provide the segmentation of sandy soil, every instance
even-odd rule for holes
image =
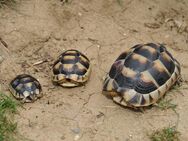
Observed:
[[[181,140],[184,141],[188,140],[188,117],[188,99],[187,90],[182,88],[177,91],[171,91],[167,94],[167,98],[173,99],[173,103],[179,105],[176,109],[179,114],[179,121],[176,114],[171,109],[163,111],[155,107],[147,110],[143,113],[134,111],[119,106],[114,103],[101,94],[103,76],[108,72],[111,65],[121,52],[127,48],[139,43],[156,42],[165,43],[167,47],[179,61],[182,67],[182,75],[186,83],[188,79],[186,72],[188,71],[188,6],[188,0],[123,0],[119,3],[115,0],[72,0],[67,4],[63,4],[58,0],[25,0],[13,8],[5,8],[0,10],[0,36],[4,42],[8,44],[8,51],[1,42],[0,45],[0,81],[2,90],[8,93],[8,83],[17,75],[23,73],[28,73],[39,79],[43,88],[44,97],[34,103],[24,105],[24,109],[20,109],[20,114],[16,116],[19,132],[26,137],[34,141],[70,141],[74,140],[87,141],[149,141],[148,134],[154,130],[178,123],[178,129],[181,133]],[[92,74],[86,86],[70,89],[54,86],[51,82],[51,67],[57,56],[65,50],[73,48],[77,49],[86,54],[91,61],[92,67]],[[42,60],[48,60],[48,62],[35,66],[32,64]]]

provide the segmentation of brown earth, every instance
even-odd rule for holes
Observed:
[[[187,90],[183,88],[188,80],[187,74],[188,68],[188,2],[187,0],[122,0],[119,4],[117,0],[70,0],[68,4],[63,4],[58,0],[23,0],[16,7],[0,9],[0,36],[5,43],[0,45],[0,81],[2,90],[8,93],[8,84],[17,74],[26,73],[33,75],[42,83],[44,97],[34,103],[28,104],[24,104],[24,109],[20,108],[20,114],[15,117],[18,124],[19,133],[29,139],[36,141],[69,141],[73,140],[88,141],[149,141],[148,135],[154,130],[178,124],[178,129],[181,133],[181,141],[188,141],[188,132],[188,99]],[[159,108],[153,107],[142,113],[118,106],[101,94],[103,76],[108,72],[111,65],[121,52],[127,48],[139,43],[146,43],[153,42],[165,43],[168,49],[179,61],[182,67],[182,75],[185,81],[183,86],[177,90],[169,91],[166,98],[173,99],[173,103],[178,105],[176,110],[179,115],[179,120],[174,111],[170,109],[163,111]],[[70,89],[54,86],[51,81],[51,67],[57,56],[65,50],[73,48],[77,49],[86,54],[91,61],[92,67],[92,74],[86,86]],[[49,61],[34,67],[33,64],[42,60]],[[7,50],[5,47],[7,43]]]

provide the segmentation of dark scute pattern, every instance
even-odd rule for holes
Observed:
[[[180,64],[174,57],[174,60],[177,64],[178,65],[180,66]]]
[[[166,51],[166,47],[162,44],[150,43],[146,43],[148,44],[139,44],[132,47],[133,48],[135,49],[140,48],[144,46],[148,46],[155,49],[158,53],[160,53]]]
[[[83,53],[80,52],[80,55],[85,58],[88,62],[90,62],[88,58],[87,59],[87,55],[86,57]]]
[[[168,60],[166,59],[161,55],[160,55],[159,59],[170,73],[172,74],[174,72],[175,66],[174,62],[172,60]]]
[[[159,53],[157,51],[152,54],[148,49],[140,47],[140,48],[135,49],[134,52],[135,53],[145,57],[151,61],[153,61],[157,59],[158,59],[159,55]]]
[[[55,69],[54,66],[58,64],[59,61],[60,63],[60,59],[59,59],[55,61],[52,68],[53,68],[53,72],[55,75],[59,74],[60,70],[59,72],[59,69]]]
[[[132,57],[132,55],[130,56],[125,60],[124,65],[129,68],[133,69],[135,71],[141,72],[147,70],[150,66],[151,63],[147,60],[147,62],[143,64],[144,63],[139,62],[139,60],[134,60]]]
[[[20,83],[25,84],[31,82],[35,81],[34,80],[33,78],[29,77],[25,77],[21,79],[20,78]]]
[[[130,49],[134,49],[139,48],[143,46],[143,44],[138,44],[134,46]]]
[[[126,58],[128,54],[127,52],[124,52],[121,54],[120,55],[116,60],[116,61],[121,60]]]
[[[162,44],[160,44],[160,47],[159,50],[161,54],[163,52],[166,51],[166,47]]]
[[[35,79],[34,83],[35,85],[39,90],[40,92],[42,90],[42,86],[40,85],[39,81],[36,81]]]
[[[83,54],[80,52],[76,50],[72,49],[73,50],[68,50],[62,53],[59,59],[54,63],[53,68],[53,73],[56,75],[61,73],[62,74],[68,75],[73,74],[83,75],[88,71],[84,69],[83,70],[79,70],[76,64],[76,63],[80,63],[81,64],[86,68],[88,69],[90,65],[89,63],[89,59]],[[73,67],[70,69],[64,68],[63,64],[69,64],[73,64]],[[63,63],[62,64],[58,69],[54,69],[56,68],[54,66],[59,62]],[[65,56],[75,56],[75,58],[73,59],[65,59]],[[82,60],[81,56],[82,57],[85,58],[87,61]]]
[[[157,88],[154,83],[150,82],[151,83],[147,83],[145,82],[139,77],[135,83],[134,88],[135,91],[142,94],[147,94],[157,89]]]
[[[33,98],[31,96],[31,95],[27,97],[27,100],[32,101],[33,101]]]
[[[71,79],[69,78],[66,79],[67,82],[71,82]]]
[[[14,79],[16,80],[12,80],[11,83],[10,83],[13,88],[16,88],[19,84],[19,79]]]
[[[14,80],[12,80],[10,84],[15,91],[15,92],[19,97],[20,99],[24,98],[23,92],[24,93],[25,91],[29,92],[30,95],[26,98],[28,99],[28,97],[32,98],[30,99],[31,101],[34,97],[34,95],[31,97],[32,92],[35,92],[36,89],[38,89],[40,93],[42,90],[41,86],[38,80],[31,76],[26,74],[24,74],[22,75],[17,76]],[[23,85],[22,86],[18,88],[17,86],[19,85]],[[28,84],[30,83],[33,85]]]
[[[145,46],[149,46],[159,51],[159,49],[160,49],[158,44],[151,43],[147,43],[146,45],[145,43]]]
[[[140,96],[142,95],[136,94],[132,99],[127,102],[130,104],[138,104],[140,100]]]
[[[79,75],[83,75],[88,71],[86,69],[82,69],[80,70],[77,65],[74,65],[73,68],[72,72],[70,73]]]
[[[84,57],[88,62],[89,60],[84,54],[77,50],[71,49],[69,50],[68,50],[63,53],[62,52],[62,56],[68,55],[69,56],[75,56],[79,57],[80,56]],[[76,53],[71,52],[69,51],[74,51]]]
[[[171,53],[166,50],[166,55],[167,53],[169,57],[174,61],[174,59]]]
[[[152,43],[148,43],[144,45],[149,46],[157,50],[157,52],[161,53],[162,52],[166,51],[166,47],[162,44],[156,44]]]
[[[32,87],[25,86],[24,89],[26,91],[30,92],[31,94],[32,90],[33,92]]]
[[[31,76],[26,74],[21,74],[23,75],[19,75],[14,79],[12,80],[10,84],[14,89],[21,83],[21,84],[25,84],[30,82],[37,81],[34,77]]]
[[[64,64],[77,64],[75,63],[79,62],[85,67],[88,69],[89,67],[89,61],[87,61],[87,62],[82,60],[80,57],[80,56],[77,56],[73,59],[67,59],[61,58],[61,63]],[[82,56],[84,59],[85,57],[82,55]],[[87,58],[87,60],[88,60],[88,59]]]
[[[20,80],[23,78],[25,78],[29,76],[25,74],[21,74],[23,75],[19,75],[14,79],[12,80],[10,84],[14,89],[20,84]]]
[[[90,64],[89,63],[89,62],[82,61],[81,58],[79,62],[82,64],[82,65],[88,69]]]
[[[60,72],[61,74],[70,75],[72,74],[83,75],[88,71],[84,69],[82,69],[80,70],[77,65],[72,65],[74,66],[70,69],[69,69],[62,67],[64,66],[60,67]]]
[[[118,84],[120,87],[127,88],[133,88],[134,86],[134,81],[136,81],[132,78],[124,76],[122,73],[119,73],[115,78],[115,80]]]
[[[80,52],[76,50],[72,49],[71,50],[67,50],[61,54],[62,58],[64,56],[68,56],[66,55],[71,56],[79,56],[80,54]]]
[[[37,88],[35,84],[33,83],[31,87],[31,91],[35,91]]]
[[[16,89],[16,92],[20,94],[23,94],[25,90],[26,90],[24,86],[20,89]]]
[[[160,86],[164,84],[170,77],[169,76],[165,71],[161,72],[155,68],[153,67],[148,70],[149,72],[158,84]]]
[[[73,70],[74,72],[73,68],[71,69],[67,69],[63,67],[63,65],[59,68],[59,72],[62,74],[68,75],[72,74]]]
[[[117,61],[115,62],[114,63],[111,68],[109,74],[109,75],[112,79],[116,77],[115,76],[119,74],[119,72],[120,74],[123,68],[123,64],[122,66],[121,61]]]
[[[141,105],[145,105],[146,101],[143,95],[142,96],[141,101]]]
[[[110,80],[110,79],[103,81],[105,82],[103,86],[103,91],[106,91],[107,89],[108,84]],[[106,79],[108,78],[107,76]]]
[[[79,57],[77,57],[74,59],[65,59],[63,56],[61,59],[61,63],[64,64],[74,64],[78,62],[80,60]]]
[[[60,73],[59,69],[57,69],[53,68],[53,72],[56,76],[57,75]]]
[[[163,58],[162,53],[166,53],[175,61],[171,54],[167,51],[165,46],[161,44],[148,43],[143,45],[140,44],[133,47],[131,47],[135,50],[132,52],[123,53],[117,58],[115,62],[112,66],[110,70],[109,75],[112,79],[115,79],[115,81],[118,85],[120,87],[116,88],[115,84],[112,85],[117,89],[119,88],[126,89],[133,89],[137,92],[141,94],[147,94],[156,90],[157,90],[157,87],[152,81],[149,83],[144,82],[139,75],[141,73],[139,72],[147,71],[151,74],[160,87],[162,85],[170,78],[169,76],[165,71],[161,72],[153,67],[153,61],[158,59],[163,63],[166,68],[172,75],[173,71],[174,73],[175,65],[173,61],[168,61],[167,59]],[[121,59],[125,59],[124,66],[128,68],[132,69],[138,73],[136,77],[134,78],[125,77],[121,72],[123,67],[116,62],[121,62],[118,60],[123,60]],[[133,53],[143,56],[147,58],[149,60],[145,63],[141,63],[139,60],[133,59],[132,55],[135,54]],[[146,46],[147,46],[152,48],[156,50],[156,54],[151,54],[146,48],[146,50],[141,47]],[[136,103],[139,101],[137,101],[139,97],[136,95],[130,102]],[[146,101],[145,100],[143,96],[142,97],[141,105],[144,105]],[[150,96],[149,97],[151,103],[155,100]],[[180,71],[180,67],[178,64],[177,67]],[[107,85],[105,85],[103,89],[105,89]]]

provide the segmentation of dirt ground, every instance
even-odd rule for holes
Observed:
[[[173,99],[173,103],[178,105],[176,110],[179,115],[179,120],[174,111],[170,109],[163,111],[156,107],[149,108],[143,113],[124,108],[114,103],[101,94],[103,77],[109,70],[111,65],[121,52],[134,45],[140,43],[154,42],[165,43],[167,48],[177,59],[180,62],[185,86],[188,79],[187,73],[188,69],[188,0],[123,0],[119,2],[115,0],[70,0],[68,4],[63,4],[58,0],[23,0],[16,7],[0,9],[0,37],[8,46],[7,50],[1,42],[0,45],[0,77],[1,89],[8,94],[8,84],[17,74],[27,73],[32,75],[40,81],[43,88],[44,97],[34,103],[28,104],[24,104],[24,109],[20,108],[20,114],[16,116],[19,133],[24,136],[33,141],[70,141],[74,140],[85,141],[149,141],[148,135],[154,130],[178,124],[178,129],[181,133],[181,141],[188,141],[188,132],[188,99],[187,90],[181,87],[178,91],[170,91],[165,98]],[[51,67],[55,59],[66,49],[77,49],[86,54],[91,61],[92,67],[92,72],[89,82],[83,87],[79,87],[70,89],[54,86],[51,81],[52,72]],[[48,60],[45,63],[35,66],[33,64],[42,60]]]

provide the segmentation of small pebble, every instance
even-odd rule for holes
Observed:
[[[54,37],[56,40],[60,40],[61,39],[61,35],[58,31],[57,33],[54,33]]]
[[[63,136],[62,135],[61,140],[65,140],[65,136]]]
[[[73,133],[78,134],[80,133],[80,128],[73,128],[75,129],[71,129]]]
[[[80,136],[81,135],[76,134],[78,135],[75,135],[74,139],[75,141],[79,140]]]
[[[79,12],[78,15],[81,16],[82,16],[82,13]]]

